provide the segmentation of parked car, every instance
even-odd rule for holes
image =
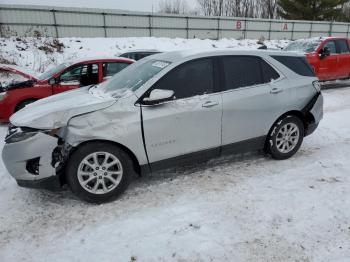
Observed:
[[[297,152],[305,136],[310,135],[317,127],[323,115],[323,99],[317,79],[303,56],[279,51],[236,51],[226,50],[204,51],[195,50],[165,53],[146,58],[133,64],[109,80],[97,86],[82,88],[38,101],[11,116],[11,122],[2,155],[5,166],[20,186],[56,189],[66,182],[78,197],[90,202],[103,202],[113,199],[124,191],[135,173],[143,174],[176,165],[205,160],[225,154],[263,149],[276,159],[287,159]]]
[[[149,50],[145,49],[147,50],[135,50],[129,51],[120,55],[120,57],[123,57],[135,60],[136,61],[137,61],[145,57],[156,54],[161,53],[161,51],[155,50]]]
[[[322,81],[328,81],[340,79],[345,79],[350,77],[350,50],[349,48],[350,44],[349,39],[345,38],[337,37],[323,37],[319,38],[303,39],[291,42],[284,50],[287,51],[297,51],[306,53],[306,57],[311,66],[313,67],[317,77]]]
[[[0,122],[8,122],[10,116],[15,112],[23,108],[27,105],[37,100],[56,94],[81,87],[100,83],[126,67],[135,61],[124,58],[94,58],[92,59],[69,61],[65,62],[49,70],[38,76],[27,72],[21,72],[21,68],[15,68],[17,72],[28,77],[27,81],[14,82],[0,88]]]

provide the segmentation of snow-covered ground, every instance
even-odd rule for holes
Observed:
[[[158,173],[148,177],[137,179],[121,198],[111,203],[102,205],[89,205],[78,200],[68,191],[55,193],[19,188],[0,162],[0,261],[159,261],[334,261],[349,261],[350,255],[350,119],[350,88],[325,90],[325,116],[317,131],[305,140],[300,151],[290,160],[276,161],[264,156],[255,154],[247,156],[222,158],[201,164]],[[6,127],[0,126],[0,141],[5,137]]]
[[[155,49],[161,51],[170,51],[182,49],[215,48],[254,49],[257,49],[260,45],[257,44],[257,40],[245,40],[225,39],[215,40],[185,39],[179,38],[175,39],[167,38],[143,37],[125,38],[61,38],[57,39],[51,38],[19,38],[14,37],[10,38],[0,38],[0,64],[1,58],[11,63],[41,72],[66,60],[81,58],[101,56],[106,57],[115,57],[127,51],[138,49]],[[272,40],[264,42],[268,48],[280,49],[286,46],[290,42],[286,40]]]

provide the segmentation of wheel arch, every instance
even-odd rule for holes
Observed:
[[[264,146],[264,151],[266,151],[267,145],[269,138],[269,136],[273,130],[274,127],[278,121],[279,121],[285,117],[291,115],[297,117],[302,121],[304,128],[304,137],[305,135],[310,123],[313,123],[315,120],[313,116],[310,112],[304,112],[296,110],[291,110],[287,112],[286,112],[280,116],[274,121],[269,130],[267,134]]]
[[[286,112],[277,118],[276,121],[274,121],[269,130],[268,134],[270,134],[272,130],[272,129],[276,123],[285,117],[289,115],[292,115],[298,117],[302,122],[304,126],[305,131],[306,131],[310,123],[316,122],[313,116],[310,112],[304,112],[296,110],[292,110],[287,112]]]
[[[38,98],[34,98],[35,97],[31,98],[26,98],[18,102],[15,106],[13,110],[13,113],[17,112],[20,106],[21,105],[26,102],[34,102],[38,100]]]
[[[100,142],[103,143],[108,143],[116,146],[120,148],[128,154],[128,155],[131,159],[133,163],[133,167],[135,172],[139,175],[141,175],[141,168],[139,162],[139,161],[136,156],[129,148],[122,144],[114,141],[102,139],[92,139],[94,140],[89,140],[82,142],[75,146],[70,149],[68,158],[72,154],[82,146],[89,143],[96,143]]]

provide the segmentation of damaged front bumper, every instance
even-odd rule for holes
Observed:
[[[23,140],[15,142],[6,142],[3,149],[2,154],[3,161],[8,171],[16,180],[19,186],[33,188],[41,188],[51,190],[59,190],[61,187],[60,179],[57,173],[57,164],[53,158],[54,154],[58,146],[59,138],[40,131],[32,132],[32,134]]]

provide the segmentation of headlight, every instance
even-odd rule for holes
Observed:
[[[6,137],[5,140],[6,143],[13,143],[22,141],[34,136],[35,135],[39,132],[18,132],[16,133],[15,133]]]
[[[321,86],[319,82],[320,81],[315,81],[314,80],[313,85],[317,92],[321,92]]]
[[[1,92],[0,95],[0,101],[4,100],[5,96],[6,98],[7,92]]]

